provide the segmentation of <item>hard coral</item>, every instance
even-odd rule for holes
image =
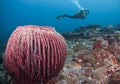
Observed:
[[[102,44],[101,40],[96,40],[93,47],[93,50],[97,49],[101,47],[101,42]]]
[[[12,80],[12,84],[34,84],[44,84],[48,83],[48,81],[52,80],[52,78],[56,77],[59,73],[63,66],[67,55],[67,51],[66,44],[63,37],[52,28],[51,27],[43,26],[45,27],[39,26],[35,26],[29,25],[27,26],[21,26],[17,27],[15,31],[13,32],[8,41],[5,53],[4,60],[4,65],[7,70],[10,75],[11,73]]]

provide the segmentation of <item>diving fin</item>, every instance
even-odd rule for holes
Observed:
[[[64,15],[60,15],[55,18],[58,20],[63,19],[65,17],[65,13]]]

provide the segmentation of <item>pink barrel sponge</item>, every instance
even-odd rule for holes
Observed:
[[[10,37],[7,44],[4,59],[4,65],[8,73],[12,75],[11,76],[13,80],[13,84],[15,84],[17,81],[17,84],[45,84],[53,78],[57,76],[62,68],[63,68],[64,64],[67,54],[67,48],[66,43],[63,37],[58,33],[51,27],[45,26],[38,26],[28,25],[26,26],[21,26],[17,27]]]

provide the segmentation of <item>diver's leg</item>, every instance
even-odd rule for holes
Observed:
[[[69,16],[71,15],[63,14],[65,15],[60,15],[55,18],[59,20],[65,18],[63,17],[74,18],[74,16]]]
[[[69,15],[65,14],[64,14],[64,17],[72,18],[74,17]]]

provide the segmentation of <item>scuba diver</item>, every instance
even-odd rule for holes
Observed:
[[[82,19],[86,18],[86,17],[89,12],[89,10],[88,9],[84,9],[82,10],[81,10],[72,16],[71,15],[63,14],[65,15],[60,15],[56,17],[57,20],[64,19],[62,18],[67,17],[73,19]]]

